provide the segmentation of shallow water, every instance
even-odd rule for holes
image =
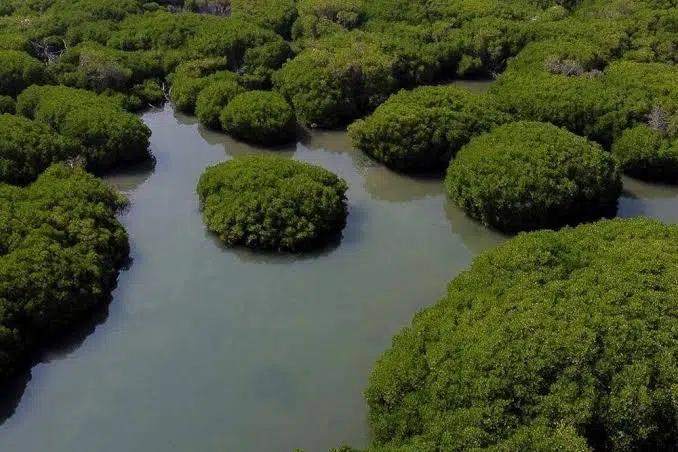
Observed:
[[[133,264],[120,277],[106,320],[76,348],[52,354],[35,367],[14,414],[0,427],[0,451],[164,451],[288,451],[298,447],[317,452],[345,442],[363,446],[368,439],[362,393],[374,361],[390,343],[392,335],[409,322],[414,312],[438,299],[450,279],[467,267],[474,255],[501,242],[503,237],[474,223],[446,201],[440,180],[415,180],[395,174],[350,148],[345,132],[318,132],[304,142],[275,153],[322,165],[348,180],[350,215],[340,244],[313,255],[276,257],[223,248],[203,227],[194,188],[205,166],[239,155],[265,152],[199,128],[194,119],[174,114],[169,107],[143,115],[152,132],[152,148],[157,165],[108,179],[130,195],[131,207],[121,218],[131,237]],[[626,216],[641,214],[678,222],[678,190],[626,181],[627,196],[621,202],[620,213]]]

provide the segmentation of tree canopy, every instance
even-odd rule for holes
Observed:
[[[23,188],[0,184],[0,318],[0,378],[5,379],[26,366],[31,353],[45,346],[51,337],[76,327],[90,311],[108,302],[108,297],[115,284],[118,271],[130,251],[126,233],[115,214],[125,206],[127,201],[123,196],[80,168],[71,168],[61,164],[50,167],[30,186]]]
[[[38,60],[23,52],[11,50],[0,51],[0,95],[16,96],[27,87],[34,84],[46,84],[49,80],[49,75],[45,66]]]
[[[453,201],[471,217],[498,229],[512,232],[548,228],[554,228],[616,214],[618,200],[622,187],[617,161],[596,144],[551,124],[532,122],[516,122],[500,126],[487,133],[474,138],[461,150],[450,164],[445,182],[446,189]]]
[[[346,182],[324,168],[279,157],[261,156],[251,156],[239,158],[211,166],[201,175],[197,188],[204,220],[209,230],[215,233],[227,245],[282,251],[302,251],[323,246],[343,229],[347,212],[345,192],[348,188]]]
[[[393,168],[406,171],[424,171],[443,172],[456,152],[474,136],[486,131],[497,125],[507,121],[511,118],[501,111],[492,97],[474,93],[456,86],[441,86],[437,87],[422,87],[409,91],[402,91],[392,96],[371,115],[364,120],[358,120],[349,127],[349,132],[353,145],[378,160]]]
[[[663,130],[660,123],[659,128],[642,124],[624,131],[618,140],[613,144],[612,153],[618,158],[625,173],[644,180],[678,183],[678,141],[673,134],[669,134],[667,130]]]
[[[220,118],[222,129],[237,138],[250,142],[262,144],[284,144],[296,138],[296,120],[292,108],[279,93],[267,91],[249,91],[235,96],[226,106],[221,113]]]
[[[646,219],[606,220],[572,229],[523,234],[476,258],[470,269],[455,277],[443,299],[416,315],[411,326],[401,331],[375,366],[366,393],[373,441],[370,451],[504,450],[671,450],[677,440],[676,407],[673,394],[678,373],[673,357],[678,347],[676,331],[677,257],[678,228]]]
[[[128,165],[140,162],[150,157],[149,148],[150,129],[136,116],[124,111],[116,104],[110,100],[92,92],[63,86],[31,86],[18,97],[17,106],[17,113],[25,116],[50,127],[56,132],[79,143],[82,149],[78,155],[83,159],[88,170],[99,172],[108,170],[117,166]]]
[[[79,144],[56,133],[47,125],[32,121],[23,117],[3,113],[0,117],[0,182],[17,185],[25,185],[33,181],[51,164],[74,157],[80,152]]]
[[[233,78],[229,78],[210,80],[197,96],[196,101],[195,113],[202,125],[211,129],[221,129],[220,115],[222,111],[229,103],[234,98],[245,91],[245,90],[234,76]]]

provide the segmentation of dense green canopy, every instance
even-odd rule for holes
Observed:
[[[672,450],[678,440],[676,394],[678,367],[674,356],[678,353],[678,259],[678,228],[643,219],[604,221],[561,231],[524,234],[476,258],[470,269],[453,279],[444,298],[415,316],[411,326],[400,332],[375,367],[366,391],[373,442],[370,452],[418,452],[480,450],[504,451],[525,450],[601,451]]]
[[[348,127],[353,144],[378,161],[399,171],[448,171],[445,187],[456,204],[483,223],[508,231],[563,226],[613,213],[621,190],[619,171],[639,178],[675,182],[678,174],[678,2],[674,0],[27,0],[0,0],[0,243],[0,375],[10,374],[27,352],[52,333],[66,329],[107,295],[127,247],[124,232],[113,216],[123,203],[119,196],[74,165],[97,173],[148,158],[150,130],[133,114],[170,97],[177,111],[197,115],[202,125],[266,146],[294,140],[300,126],[325,128]],[[447,298],[418,316],[379,363],[367,393],[376,452],[418,452],[478,449],[502,450],[673,450],[677,443],[674,331],[675,228],[639,220],[610,222],[554,233],[524,235],[478,260],[472,269],[453,282]],[[226,244],[273,250],[305,250],[322,245],[341,231],[347,214],[345,181],[321,168],[277,158],[252,157],[219,164],[207,170],[197,186],[205,222]],[[488,93],[477,94],[448,85],[458,78],[495,79]]]
[[[196,101],[195,113],[201,124],[211,129],[217,129],[221,128],[220,117],[222,111],[230,101],[245,90],[235,77],[229,78],[210,80],[197,96]]]
[[[378,160],[393,168],[406,171],[430,171],[443,172],[456,152],[474,136],[489,130],[493,127],[509,120],[509,116],[501,112],[492,97],[473,93],[463,88],[452,86],[421,87],[411,91],[402,91],[391,97],[370,116],[364,120],[358,120],[349,127],[349,132],[353,145]]]
[[[347,212],[345,192],[347,188],[347,183],[326,169],[306,163],[289,160],[281,157],[251,156],[228,161],[210,167],[201,175],[197,188],[204,220],[209,230],[217,234],[224,243],[230,246],[241,246],[278,251],[302,251],[322,246],[343,229]]]
[[[457,155],[450,165],[445,182],[446,189],[453,201],[471,217],[501,230],[514,231],[559,227],[615,214],[622,187],[617,161],[596,144],[551,124],[532,122],[515,122],[498,127],[487,133],[472,139]]]
[[[138,163],[150,157],[149,148],[150,129],[136,116],[124,111],[112,101],[88,91],[60,86],[32,86],[18,97],[17,113],[49,126],[58,133],[79,143],[81,147],[79,155],[85,162],[87,169],[97,172],[104,171],[117,166]]]
[[[332,36],[316,43],[313,47],[304,51],[283,66],[273,77],[274,85],[293,105],[301,122],[307,126],[330,128],[339,126],[370,111],[386,99],[398,87],[394,75],[394,59],[382,51],[370,35],[358,32]]]
[[[253,23],[263,28],[272,30],[286,38],[291,37],[291,28],[298,15],[296,5],[296,0],[231,0],[232,13],[232,17]]]
[[[51,336],[74,329],[90,311],[108,302],[108,297],[115,284],[118,270],[128,255],[129,250],[126,232],[116,218],[116,213],[127,204],[124,197],[81,169],[58,165],[48,168],[30,187],[22,188],[0,184],[0,379],[4,379],[26,366],[29,353],[47,344]]]
[[[19,185],[24,185],[31,182],[51,164],[76,156],[81,151],[78,143],[57,134],[47,125],[33,121],[23,117],[3,113],[0,117],[0,182]]]
[[[195,111],[197,99],[201,91],[211,84],[217,81],[229,81],[235,83],[237,82],[237,75],[226,70],[226,60],[223,58],[204,58],[206,59],[192,60],[182,63],[171,76],[172,85],[171,96],[175,108],[182,112],[192,115]]]
[[[34,84],[46,84],[49,80],[49,75],[45,66],[39,61],[25,53],[10,50],[0,51],[0,95],[4,95],[15,96],[27,87]]]
[[[265,91],[251,91],[236,95],[221,112],[220,119],[222,127],[226,132],[239,139],[253,143],[266,144],[284,144],[294,139],[296,135],[296,123],[294,112],[291,107],[281,95],[275,92]]]

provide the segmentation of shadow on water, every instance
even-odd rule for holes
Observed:
[[[145,183],[155,170],[157,162],[155,158],[151,158],[146,161],[128,168],[115,171],[115,172],[106,175],[105,179],[107,183],[114,186],[119,190],[126,193],[132,192]]]
[[[224,133],[207,129],[203,127],[198,127],[199,134],[209,145],[216,146],[223,146],[228,156],[235,157],[266,154],[291,158],[295,152],[297,147],[296,144],[292,144],[277,146],[259,146],[239,141]]]
[[[376,200],[399,203],[412,201],[431,196],[436,196],[443,193],[442,176],[438,175],[409,175],[396,172],[386,167],[359,150],[352,147],[348,135],[345,131],[315,131],[300,142],[303,147],[316,150],[321,149],[327,153],[347,155],[352,159],[354,165],[362,175],[364,179],[363,188]]]
[[[308,260],[314,260],[329,255],[337,249],[342,242],[343,237],[343,233],[341,232],[330,237],[325,245],[307,252],[279,252],[263,250],[253,250],[243,246],[229,247],[222,242],[217,235],[209,231],[205,227],[205,234],[216,247],[226,253],[231,253],[244,263],[265,264],[287,264],[293,262]]]
[[[22,370],[18,372],[7,381],[2,383],[3,389],[0,398],[0,425],[4,424],[15,412],[21,400],[27,386],[31,379],[31,368],[38,364],[45,364],[65,358],[79,348],[89,335],[93,333],[99,325],[103,324],[107,320],[109,313],[109,307],[113,295],[109,295],[105,301],[84,316],[76,328],[48,339],[49,345],[42,347],[24,362],[19,364]]]
[[[659,183],[654,183],[646,182],[628,177],[624,177],[623,180],[624,188],[622,196],[634,199],[650,199],[675,198],[678,194],[678,186]]]
[[[459,236],[461,240],[468,249],[476,254],[497,246],[511,238],[511,236],[489,228],[470,218],[450,200],[446,200],[444,209],[453,233]]]

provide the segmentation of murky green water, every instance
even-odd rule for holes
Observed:
[[[367,433],[362,395],[373,362],[389,344],[393,334],[409,322],[414,312],[438,299],[448,281],[468,265],[475,254],[502,241],[502,237],[468,220],[445,200],[440,180],[414,180],[392,173],[349,147],[345,133],[318,133],[304,143],[278,153],[326,167],[348,180],[350,214],[341,244],[314,255],[302,257],[275,257],[224,249],[203,229],[194,188],[205,166],[238,155],[262,151],[200,129],[193,119],[174,114],[169,107],[143,116],[153,131],[152,146],[157,165],[109,180],[129,193],[133,205],[122,218],[131,238],[133,265],[121,275],[106,320],[78,346],[67,352],[54,353],[35,368],[13,415],[0,428],[0,451],[105,452],[239,451],[246,452],[291,451],[295,446],[318,452],[346,441],[356,445],[366,444]],[[628,193],[619,210],[624,215],[642,214],[678,222],[678,190],[626,181]]]

